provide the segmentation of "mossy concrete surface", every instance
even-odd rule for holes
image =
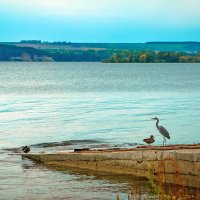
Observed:
[[[173,148],[151,147],[130,149],[112,150],[96,151],[98,150],[90,151],[85,151],[77,153],[67,153],[63,152],[51,153],[40,153],[42,154],[33,153],[22,155],[32,159],[50,165],[72,167],[76,167],[86,169],[109,172],[125,174],[131,174],[144,177],[150,178],[161,182],[172,183],[185,186],[189,186],[193,187],[200,188],[200,145],[197,145],[192,148],[188,147]]]

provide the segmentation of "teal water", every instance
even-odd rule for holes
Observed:
[[[31,161],[8,155],[9,151],[3,149],[18,148],[24,145],[32,145],[34,152],[39,150],[34,145],[47,142],[47,143],[73,140],[73,145],[62,147],[41,148],[45,151],[72,149],[77,146],[86,147],[134,146],[136,144],[143,144],[142,140],[152,134],[156,137],[156,145],[162,144],[162,136],[156,131],[155,122],[149,119],[156,116],[160,117],[160,124],[168,130],[172,139],[167,141],[168,144],[185,143],[200,143],[199,131],[200,127],[199,119],[200,111],[200,64],[113,64],[91,63],[0,63],[0,124],[1,128],[0,139],[0,199],[26,199],[29,194],[31,199],[103,199],[116,199],[116,193],[120,193],[125,198],[133,186],[133,182],[147,183],[145,180],[135,180],[135,178],[109,178],[113,175],[92,174],[76,172],[69,170],[63,173],[52,171],[45,167],[39,166]]]

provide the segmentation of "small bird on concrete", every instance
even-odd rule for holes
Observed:
[[[151,138],[147,138],[143,140],[145,142],[150,145],[151,144],[155,141],[154,137],[155,138],[152,134],[150,137]]]
[[[22,149],[23,152],[26,153],[30,152],[30,147],[26,146],[25,145]]]

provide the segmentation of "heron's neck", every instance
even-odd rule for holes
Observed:
[[[156,127],[159,128],[159,124],[158,126],[159,120],[157,118]]]

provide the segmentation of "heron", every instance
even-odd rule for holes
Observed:
[[[30,147],[26,146],[23,146],[22,150],[24,153],[28,153],[30,151]]]
[[[157,122],[156,121],[156,126],[158,130],[163,136],[163,146],[166,145],[166,138],[170,139],[170,137],[169,133],[163,126],[159,126],[159,124],[158,126],[159,120],[156,116],[155,118],[151,118],[152,120],[156,120]]]
[[[154,137],[155,138],[152,134],[150,137],[151,138],[147,138],[143,140],[145,142],[150,145],[150,144],[154,142],[155,141]]]

